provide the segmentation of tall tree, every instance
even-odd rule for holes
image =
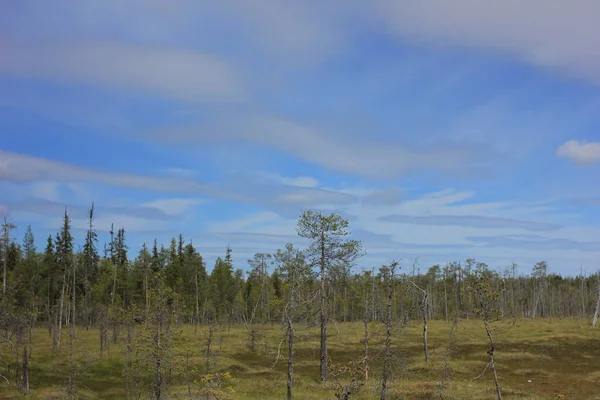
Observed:
[[[88,214],[88,228],[83,248],[82,261],[84,304],[84,322],[87,329],[91,323],[91,305],[90,303],[91,289],[96,279],[98,263],[99,263],[100,259],[97,248],[97,234],[93,226],[94,214],[94,205],[93,202]]]
[[[219,257],[216,261],[213,269],[209,277],[211,296],[213,303],[212,305],[215,313],[214,318],[218,320],[227,317],[230,315],[235,294],[235,280],[233,274],[233,266]]]
[[[40,279],[40,269],[39,260],[35,243],[35,238],[30,225],[28,227],[23,238],[22,247],[22,256],[20,261],[17,266],[15,273],[18,278],[20,287],[17,293],[19,303],[29,311],[34,311],[36,304],[36,297],[38,290],[38,286]]]
[[[328,270],[333,267],[350,265],[361,255],[362,247],[360,241],[344,239],[350,234],[347,230],[349,221],[336,214],[325,215],[315,210],[307,210],[301,213],[297,226],[297,232],[299,236],[310,240],[310,246],[305,253],[311,266],[320,268],[321,290],[320,320],[321,330],[320,375],[322,383],[326,383],[328,370],[327,337],[328,310],[327,303],[327,278]]]
[[[63,224],[56,240],[56,261],[58,269],[62,277],[62,281],[58,319],[58,333],[57,344],[60,348],[60,341],[65,304],[64,300],[65,294],[68,284],[68,276],[70,272],[73,261],[73,238],[71,232],[71,226],[69,214],[66,207],[63,219]]]

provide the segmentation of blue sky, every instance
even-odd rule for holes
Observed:
[[[77,228],[84,229],[86,210],[94,200],[97,210],[96,226],[104,241],[111,223],[125,227],[133,257],[142,243],[156,238],[165,243],[180,232],[212,263],[231,244],[237,268],[256,252],[273,252],[289,241],[303,245],[294,232],[299,212],[309,207],[349,217],[354,236],[362,240],[367,252],[356,268],[376,266],[396,258],[408,267],[417,256],[422,267],[474,257],[499,270],[515,262],[524,273],[538,260],[547,260],[551,271],[572,274],[599,269],[600,251],[600,54],[598,50],[600,3],[588,0],[477,1],[473,0],[275,1],[108,0],[0,1],[0,213],[18,225],[17,236],[31,223],[41,246],[46,235],[57,230],[66,204]]]

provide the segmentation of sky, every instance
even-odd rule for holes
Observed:
[[[416,260],[421,269],[473,257],[499,271],[515,263],[527,274],[537,261],[546,260],[550,271],[569,275],[600,270],[600,23],[600,2],[593,0],[452,0],[292,0],[222,1],[186,0],[20,0],[0,0],[0,214],[17,226],[13,233],[20,241],[27,225],[32,225],[39,247],[59,228],[66,205],[72,218],[78,245],[83,242],[87,210],[94,201],[101,248],[111,226],[124,227],[132,258],[142,244],[157,239],[164,244],[180,233],[204,255],[209,269],[230,244],[236,268],[247,269],[247,260],[258,252],[272,252],[288,243],[307,245],[295,232],[299,214],[307,208],[347,217],[353,237],[361,240],[367,253],[356,262],[355,270],[376,268],[396,258],[408,270]]]

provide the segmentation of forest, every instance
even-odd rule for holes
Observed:
[[[566,359],[569,353],[585,372],[598,371],[598,335],[595,328],[600,310],[600,274],[565,276],[549,272],[547,262],[540,260],[524,275],[515,264],[498,271],[476,259],[456,260],[443,265],[423,266],[416,260],[390,260],[388,265],[357,268],[361,257],[367,252],[359,241],[351,239],[350,222],[338,215],[306,210],[299,216],[296,233],[310,244],[302,250],[289,243],[270,253],[258,253],[246,263],[233,264],[233,249],[227,246],[210,270],[202,258],[201,245],[187,241],[181,234],[165,244],[154,241],[136,249],[128,247],[126,228],[111,229],[108,243],[99,243],[92,206],[89,211],[89,228],[83,237],[75,237],[67,209],[60,230],[47,238],[45,248],[37,248],[34,233],[30,226],[22,239],[11,235],[17,221],[3,220],[0,247],[3,271],[0,310],[0,398],[125,398],[129,399],[324,398],[591,398],[600,374],[586,377]],[[568,372],[583,382],[567,390],[551,383]],[[547,386],[534,387],[538,380],[546,380]]]

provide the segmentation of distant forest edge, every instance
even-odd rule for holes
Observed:
[[[232,264],[232,249],[227,247],[223,258],[219,257],[209,275],[202,256],[192,243],[187,243],[182,235],[172,239],[167,247],[156,242],[143,245],[134,257],[126,242],[126,229],[111,230],[109,243],[105,244],[101,256],[93,223],[94,212],[93,205],[89,212],[89,227],[79,250],[75,250],[75,242],[67,209],[60,231],[48,237],[46,247],[41,253],[35,246],[34,234],[29,226],[20,244],[11,234],[14,225],[5,219],[2,228],[0,246],[3,267],[2,303],[27,313],[35,320],[60,328],[73,320],[85,327],[107,323],[106,319],[117,310],[149,307],[149,289],[160,280],[176,295],[175,313],[178,323],[205,323],[210,321],[241,323],[251,320],[261,323],[281,321],[290,296],[290,262],[300,263],[297,292],[300,297],[315,300],[305,303],[308,309],[319,310],[321,300],[313,295],[324,285],[329,318],[338,321],[361,321],[367,310],[372,320],[380,320],[385,314],[387,286],[384,281],[387,265],[357,272],[352,271],[355,259],[361,256],[362,249],[360,241],[344,240],[349,222],[334,214],[326,215],[310,210],[303,213],[298,221],[298,234],[313,241],[319,239],[320,231],[338,233],[330,236],[324,248],[297,249],[289,243],[271,254],[257,253],[248,263],[250,268],[246,273]],[[468,317],[476,305],[472,286],[479,279],[484,277],[499,294],[497,304],[501,315],[519,318],[561,318],[568,317],[593,318],[598,308],[599,274],[572,277],[548,272],[546,261],[537,262],[529,275],[517,274],[517,265],[513,264],[502,272],[491,270],[485,263],[469,258],[464,261],[431,266],[424,272],[415,265],[403,265],[394,276],[397,285],[405,285],[408,289],[395,291],[393,309],[396,318],[406,317],[417,318],[421,311],[421,288],[428,293],[427,318],[449,320],[458,312]],[[69,299],[75,289],[77,313],[72,317]],[[306,323],[316,313],[308,312],[302,315]]]

